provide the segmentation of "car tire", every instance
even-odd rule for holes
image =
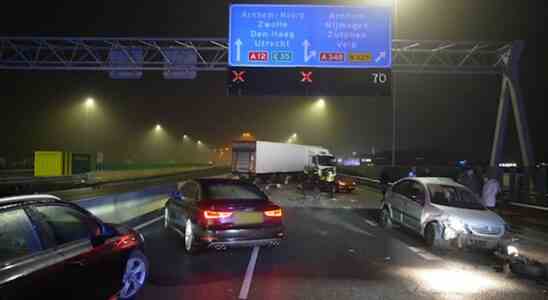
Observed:
[[[527,263],[519,262],[513,262],[509,264],[510,270],[515,274],[523,276],[529,278],[534,278],[536,279],[545,278],[546,274],[546,270],[542,264],[536,262],[525,264]]]
[[[126,263],[126,269],[125,269],[122,281],[123,285],[121,290],[117,299],[126,300],[136,299],[138,294],[142,289],[145,283],[149,273],[149,265],[147,257],[139,250],[133,250],[130,254],[128,259]]]
[[[185,251],[189,254],[196,254],[200,250],[196,242],[196,236],[194,230],[195,225],[194,225],[190,219],[188,219],[185,225],[184,238],[184,245]]]
[[[382,209],[380,219],[380,224],[382,228],[388,229],[392,229],[393,227],[392,218],[391,220],[389,209],[385,207],[385,208]]]
[[[434,250],[441,248],[441,229],[439,224],[435,222],[428,224],[424,232],[424,238],[426,243],[428,247]]]

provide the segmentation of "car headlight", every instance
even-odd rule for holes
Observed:
[[[508,256],[518,257],[519,256],[519,252],[518,248],[514,245],[508,245],[507,248],[507,252]]]
[[[457,232],[464,232],[466,231],[466,227],[463,221],[456,217],[449,217],[445,223],[445,225],[451,228]]]
[[[341,181],[337,182],[340,184],[338,185],[345,186],[346,184],[346,183]]]

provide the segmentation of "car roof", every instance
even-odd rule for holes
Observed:
[[[444,177],[408,177],[408,178],[401,179],[403,180],[408,179],[417,181],[426,185],[429,184],[439,184],[452,186],[459,187],[463,187],[462,185],[450,178]]]
[[[0,198],[0,206],[10,204],[12,204],[30,202],[36,200],[47,200],[56,201],[60,201],[62,200],[58,197],[52,195],[42,194],[34,194],[32,195],[27,195],[8,197],[4,198]]]

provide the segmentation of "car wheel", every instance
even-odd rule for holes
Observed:
[[[142,252],[138,250],[134,250],[130,255],[128,260],[126,264],[126,267],[122,282],[123,283],[122,288],[119,295],[119,299],[134,299],[144,285],[146,279],[148,275],[148,261],[146,257]]]
[[[194,254],[197,253],[198,249],[197,244],[195,239],[194,226],[191,220],[189,219],[188,219],[185,226],[184,239],[184,243],[186,252],[190,254]]]
[[[381,216],[380,220],[381,226],[382,227],[386,229],[391,229],[393,226],[392,220],[390,216],[390,214],[388,208],[384,208],[381,212]]]
[[[546,277],[546,271],[544,267],[541,263],[536,262],[530,263],[526,263],[519,261],[517,262],[513,262],[509,264],[510,270],[515,274],[523,276],[530,278],[535,278],[537,279]]]
[[[438,223],[429,223],[425,229],[425,231],[424,238],[428,247],[432,249],[436,249],[440,247],[441,233],[440,227]]]

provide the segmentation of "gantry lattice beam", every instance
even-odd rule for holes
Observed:
[[[141,71],[154,70],[166,71],[179,69],[201,71],[224,71],[227,67],[228,42],[226,38],[105,38],[17,37],[0,37],[0,69],[7,70],[79,70],[86,71],[141,70]],[[501,74],[504,70],[512,51],[512,42],[470,42],[403,40],[393,40],[393,70],[397,72],[412,73]],[[169,52],[178,49],[190,50],[196,55],[195,63],[171,62]],[[113,51],[127,57],[127,63],[121,64],[112,63],[111,56]],[[133,54],[136,49],[143,55],[137,59]]]

